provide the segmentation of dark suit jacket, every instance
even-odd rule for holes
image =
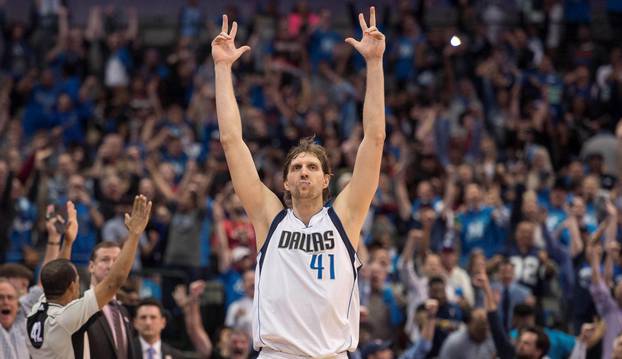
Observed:
[[[90,354],[92,359],[117,359],[117,349],[114,343],[112,331],[103,312],[100,309],[85,325],[89,340]],[[142,356],[134,356],[135,351],[134,347],[135,343],[134,338],[135,331],[132,325],[131,320],[126,309],[121,306],[121,310],[123,317],[123,324],[125,328],[126,337],[126,341],[128,349],[127,359],[142,359]],[[140,344],[138,349],[140,350]]]
[[[184,359],[186,358],[182,352],[167,344],[163,342],[161,342],[162,359]],[[140,342],[138,336],[134,340],[133,347],[135,351],[133,357],[142,359],[142,350]],[[160,358],[155,358],[158,359]]]

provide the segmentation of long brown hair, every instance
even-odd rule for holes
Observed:
[[[326,150],[324,147],[314,142],[315,136],[300,139],[298,145],[289,150],[283,168],[283,182],[286,182],[289,171],[289,167],[293,159],[301,153],[308,153],[314,155],[320,162],[323,173],[332,176],[332,172],[330,167]],[[284,200],[287,206],[291,206],[291,193],[285,189],[284,194]],[[322,194],[324,203],[328,200],[330,195],[328,187],[324,189]]]

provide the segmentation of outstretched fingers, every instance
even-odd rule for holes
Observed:
[[[367,31],[368,27],[363,14],[361,12],[359,15],[359,21],[361,28],[362,31],[365,32]]]
[[[359,45],[361,43],[353,38],[350,37],[345,39],[345,42],[351,45],[357,49]]]
[[[230,38],[235,39],[235,37],[237,33],[238,26],[236,21],[233,21],[231,31],[229,34]]]
[[[140,197],[141,196],[137,195],[134,200],[132,210],[131,212],[133,216],[136,212],[137,213],[139,207]]]
[[[370,8],[370,27],[375,27],[376,25],[376,17],[375,8],[376,7],[372,6]]]
[[[223,33],[227,34],[228,32],[228,18],[226,14],[224,14],[222,18],[222,22],[221,33]]]
[[[246,52],[247,51],[251,50],[250,46],[244,45],[237,49],[237,51],[239,55],[240,56]]]

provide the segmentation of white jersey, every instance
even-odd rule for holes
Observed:
[[[271,224],[267,238],[257,257],[255,291],[253,305],[253,342],[256,350],[262,349],[266,353],[281,353],[285,356],[324,357],[345,356],[346,351],[354,351],[358,345],[360,309],[357,273],[360,263],[338,217],[332,207],[325,207],[311,218],[308,226],[296,217],[291,209],[284,210],[277,215]]]
[[[86,338],[86,334],[81,328],[99,309],[93,288],[85,291],[83,297],[73,301],[64,306],[53,303],[47,303],[44,296],[33,307],[27,321],[27,333],[29,337],[26,344],[31,357],[35,359],[57,359],[90,358],[90,352]]]

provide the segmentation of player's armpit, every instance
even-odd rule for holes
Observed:
[[[364,137],[358,150],[352,178],[342,191],[337,197],[334,203],[334,209],[340,218],[349,237],[354,247],[358,247],[359,233],[369,209],[378,185],[384,140],[384,134],[376,136],[366,136]]]
[[[233,139],[223,143],[223,147],[225,154],[235,192],[239,197],[245,210],[250,218],[256,232],[257,244],[259,250],[264,241],[270,224],[274,217],[283,209],[283,205],[276,195],[266,186],[261,181],[252,158],[250,151],[241,138],[239,139]]]

